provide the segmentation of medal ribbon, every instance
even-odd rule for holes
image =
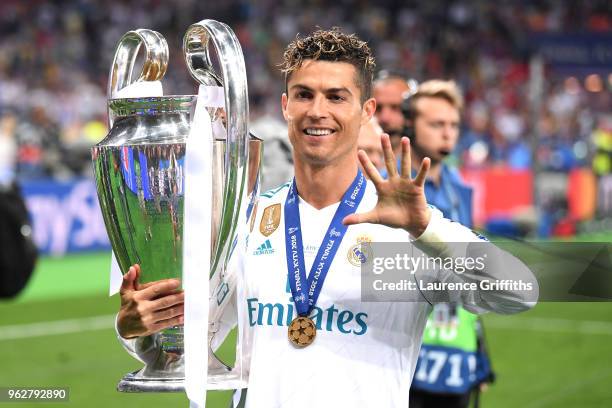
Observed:
[[[297,185],[294,178],[284,205],[286,253],[288,272],[288,278],[293,298],[298,315],[307,316],[315,306],[328,271],[348,227],[342,224],[342,220],[347,216],[355,212],[364,195],[366,179],[360,170],[348,189],[344,194],[340,203],[324,236],[307,279],[306,275],[299,209]]]

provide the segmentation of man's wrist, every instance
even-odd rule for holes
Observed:
[[[124,339],[129,340],[135,339],[139,337],[134,335],[130,336],[129,333],[126,333],[125,328],[121,326],[123,325],[121,323],[122,319],[121,315],[121,311],[117,314],[115,323],[117,335]]]
[[[427,207],[425,216],[420,223],[416,223],[418,224],[405,229],[409,232],[411,236],[417,239],[424,233],[428,226],[431,219],[432,213],[429,207]]]

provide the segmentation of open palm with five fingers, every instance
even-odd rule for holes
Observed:
[[[430,166],[430,158],[425,158],[422,162],[419,171],[414,179],[411,176],[411,167],[410,144],[408,137],[403,137],[401,143],[401,173],[398,173],[396,162],[388,135],[383,133],[381,140],[386,168],[388,173],[388,179],[384,180],[364,151],[360,150],[358,156],[362,166],[367,175],[373,183],[377,191],[378,199],[376,206],[370,211],[363,213],[349,215],[342,220],[345,225],[364,223],[382,224],[394,228],[402,228],[406,230],[414,237],[419,237],[425,230],[429,222],[431,213],[426,201],[424,190],[425,179]]]

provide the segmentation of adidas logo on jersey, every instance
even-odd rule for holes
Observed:
[[[258,247],[253,253],[253,255],[267,255],[272,254],[274,253],[274,249],[273,249],[269,239],[268,239]]]

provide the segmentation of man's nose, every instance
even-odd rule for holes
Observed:
[[[457,134],[458,130],[454,125],[445,125],[443,128],[443,139],[447,141],[450,140]]]
[[[379,115],[376,117],[381,125],[390,126],[397,126],[398,121],[401,120],[401,114],[395,109],[391,106],[383,106],[379,112]]]
[[[315,96],[312,100],[308,111],[308,115],[312,118],[321,118],[325,117],[327,113],[326,104],[326,99],[322,96]]]
[[[376,115],[377,120],[381,123],[387,123],[389,120],[391,109],[388,107],[384,105],[379,105],[379,109],[377,110]]]

